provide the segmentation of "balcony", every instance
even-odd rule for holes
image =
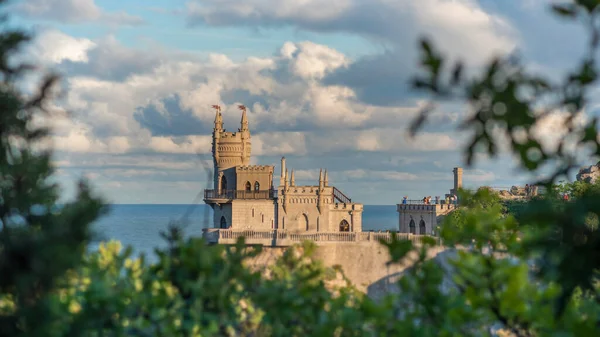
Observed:
[[[225,201],[237,199],[242,200],[260,200],[277,199],[277,190],[272,189],[270,190],[260,190],[256,191],[252,190],[222,190],[220,191],[212,189],[206,189],[204,192],[204,200],[207,202],[212,202]]]

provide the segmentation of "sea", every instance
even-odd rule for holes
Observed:
[[[93,250],[98,247],[99,242],[114,240],[120,241],[123,246],[132,246],[135,255],[142,253],[151,259],[154,254],[154,249],[158,247],[164,247],[166,243],[159,233],[168,229],[170,223],[182,223],[185,237],[195,236],[200,237],[203,229],[208,227],[212,220],[212,209],[206,204],[190,205],[179,205],[137,204],[133,205],[115,204],[109,206],[109,213],[96,221],[93,227],[97,235],[96,241],[89,247]],[[398,215],[395,205],[365,205],[362,219],[364,231],[392,230],[398,227]]]

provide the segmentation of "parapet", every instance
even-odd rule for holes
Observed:
[[[221,132],[220,135],[220,141],[232,141],[241,140],[242,136],[242,134],[238,132]]]
[[[273,172],[274,168],[274,166],[268,165],[239,165],[241,166],[236,166],[236,172],[249,171],[258,171],[269,172]]]
[[[457,204],[397,204],[397,212],[408,211],[434,211],[438,214],[443,213],[447,213],[457,208]]]
[[[334,205],[334,209],[349,210],[358,211],[362,211],[363,209],[363,204],[357,203],[335,203]]]

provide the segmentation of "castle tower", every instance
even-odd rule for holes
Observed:
[[[463,184],[462,183],[463,169],[458,167],[457,167],[453,169],[454,179],[454,186],[452,192],[454,194],[458,193],[458,190],[463,187],[462,186]]]
[[[246,112],[246,108],[242,105],[238,107],[242,112],[240,127],[237,132],[227,132],[223,127],[222,115],[220,106],[214,105],[216,111],[215,122],[215,126],[213,130],[213,147],[212,147],[214,167],[214,189],[218,190],[225,186],[231,187],[232,185],[222,184],[222,173],[227,169],[238,166],[250,164],[251,150],[251,139]]]

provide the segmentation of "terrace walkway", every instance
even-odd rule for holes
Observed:
[[[393,233],[387,232],[289,232],[285,230],[256,231],[252,230],[239,230],[210,228],[208,229],[203,229],[203,237],[211,244],[236,244],[238,237],[245,237],[246,244],[254,245],[273,246],[288,246],[308,240],[314,242],[318,245],[333,243],[377,242],[380,240],[391,241]],[[420,243],[424,237],[430,236],[428,235],[418,235],[406,233],[395,233],[398,239],[410,240],[415,243]],[[439,242],[439,238],[434,237]]]

